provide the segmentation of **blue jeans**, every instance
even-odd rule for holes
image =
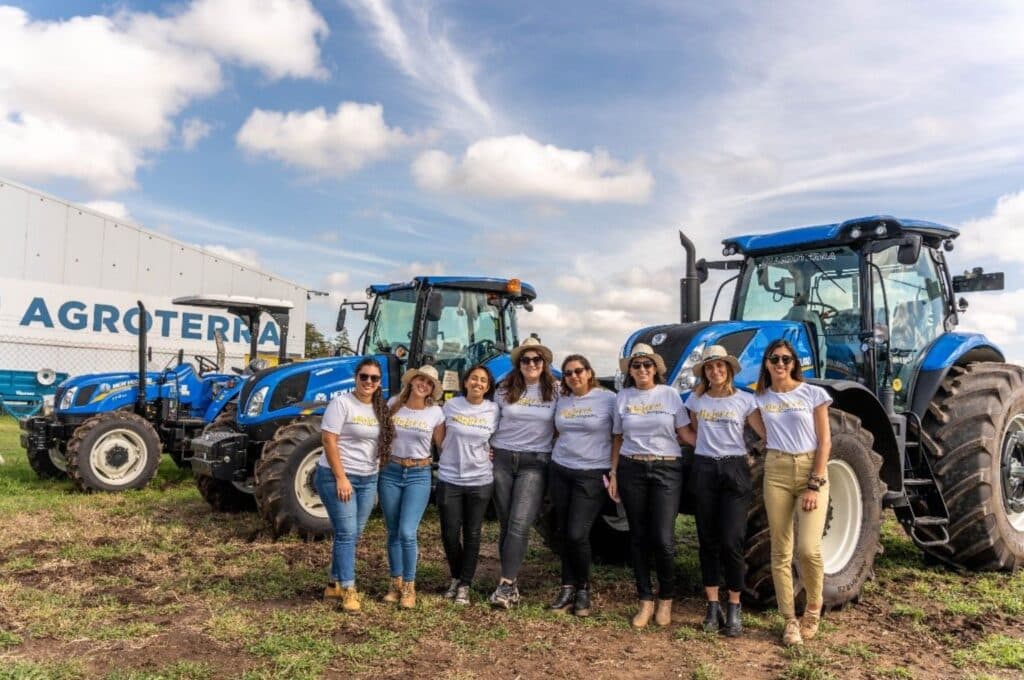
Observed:
[[[379,477],[379,493],[381,506],[387,530],[387,551],[391,578],[401,576],[404,582],[415,582],[418,551],[417,535],[419,525],[430,496],[432,470],[430,466],[405,468],[393,461],[387,464]]]
[[[501,449],[495,449],[493,472],[494,479],[493,494],[495,508],[500,524],[499,550],[501,561],[501,578],[515,581],[527,551],[529,534],[540,513],[545,492],[549,453],[517,452]]]
[[[356,545],[376,502],[377,474],[365,475],[346,475],[353,488],[352,498],[347,502],[342,502],[338,497],[336,483],[332,470],[318,464],[314,478],[315,486],[327,512],[334,530],[330,579],[337,582],[343,587],[353,587],[355,583],[355,551]]]

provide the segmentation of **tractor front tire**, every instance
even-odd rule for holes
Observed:
[[[160,462],[162,446],[157,432],[147,420],[133,413],[125,411],[113,411],[91,417],[76,428],[67,448],[68,474],[79,490],[116,492],[145,487],[155,474]]]
[[[993,362],[951,367],[922,420],[922,439],[938,487],[945,501],[950,517],[948,544],[927,549],[941,559],[972,569],[983,570],[1008,570],[1024,565],[1024,367]]]
[[[256,510],[256,504],[253,492],[237,483],[214,478],[209,476],[197,475],[195,481],[199,493],[215,512],[231,513],[252,512]],[[203,435],[221,432],[239,432],[236,423],[237,407],[233,404],[228,404],[220,414],[203,429]]]
[[[275,536],[285,535],[293,531],[306,540],[322,538],[331,534],[332,529],[326,510],[315,489],[313,478],[319,457],[323,450],[321,438],[321,418],[317,416],[298,420],[277,429],[273,438],[264,447],[263,453],[256,465],[255,490],[257,508]]]
[[[53,447],[45,451],[30,449],[26,450],[27,458],[30,466],[40,479],[44,480],[59,479],[66,479],[68,475],[66,458],[59,448]]]
[[[872,449],[874,439],[855,416],[832,408],[829,413],[832,447],[827,471],[829,495],[828,517],[821,547],[825,570],[823,597],[825,609],[834,609],[858,598],[865,581],[872,576],[876,556],[881,552],[880,533],[885,486],[880,477],[882,457]],[[764,503],[764,455],[755,456],[751,467],[754,496],[748,518],[746,555],[747,569],[747,592],[759,603],[766,604],[774,600],[774,587],[771,570],[771,539]],[[803,587],[797,564],[794,570],[794,592],[799,596]]]

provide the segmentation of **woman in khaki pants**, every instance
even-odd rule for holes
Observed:
[[[831,447],[828,411],[831,398],[824,389],[804,382],[800,363],[792,346],[787,340],[775,340],[765,352],[756,391],[756,400],[765,426],[767,451],[764,476],[764,497],[771,537],[771,557],[774,586],[779,609],[786,621],[782,641],[786,646],[799,644],[816,636],[821,615],[824,571],[821,550],[821,541],[827,515],[828,497],[826,470]],[[807,604],[802,621],[798,621],[795,614],[792,569],[794,546],[794,510],[799,507],[799,531],[796,541],[796,555],[806,592]]]

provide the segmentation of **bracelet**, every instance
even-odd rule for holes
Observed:
[[[810,473],[808,477],[808,482],[812,482],[817,483],[819,487],[827,484],[827,478],[823,476],[818,476]]]
[[[820,491],[820,486],[813,482],[809,481],[806,486],[807,489],[810,490],[817,492]]]
[[[614,468],[607,473],[609,478],[614,478],[617,476],[617,472]]]

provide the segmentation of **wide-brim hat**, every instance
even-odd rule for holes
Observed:
[[[435,401],[440,400],[443,394],[442,386],[436,369],[430,365],[426,365],[421,367],[408,369],[401,377],[401,382],[403,389],[417,376],[421,376],[430,380],[433,385],[433,391],[432,396]]]
[[[524,350],[533,350],[541,354],[546,364],[550,366],[553,359],[553,355],[550,349],[542,344],[538,338],[531,336],[525,339],[520,345],[511,351],[511,361],[514,366],[518,365],[520,356]]]
[[[648,358],[654,361],[658,374],[664,377],[667,372],[665,363],[663,358],[653,350],[652,346],[642,343],[637,343],[632,349],[628,356],[620,359],[620,369],[623,374],[628,374],[630,362],[636,358]]]
[[[739,374],[741,369],[740,364],[737,358],[730,355],[726,349],[720,345],[710,345],[703,351],[700,362],[693,367],[693,374],[699,378],[704,378],[703,369],[708,362],[715,361],[723,361],[730,365],[733,371],[734,376]]]

